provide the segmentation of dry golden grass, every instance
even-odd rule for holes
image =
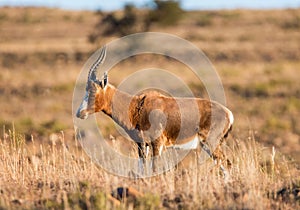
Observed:
[[[0,207],[5,208],[48,209],[52,208],[59,209],[125,209],[131,207],[138,209],[196,209],[229,209],[296,209],[300,204],[299,186],[300,187],[299,173],[289,161],[277,151],[265,148],[258,144],[250,135],[248,139],[239,139],[230,137],[231,145],[225,148],[226,153],[233,163],[230,173],[230,180],[225,182],[217,167],[209,160],[202,164],[198,165],[197,160],[199,151],[192,151],[176,168],[161,175],[145,179],[131,179],[115,176],[96,166],[85,154],[76,142],[66,142],[63,133],[52,134],[49,142],[30,141],[26,143],[24,137],[13,130],[5,132],[0,142],[1,160],[0,158],[1,170],[0,186],[1,192]],[[140,196],[126,199],[119,203],[110,194],[119,187],[129,187],[138,190]]]
[[[92,31],[100,16],[92,12],[77,12],[43,8],[0,8],[0,121],[1,129],[0,174],[0,208],[40,209],[61,208],[82,208],[91,207],[95,209],[129,208],[133,205],[139,209],[187,209],[199,208],[210,209],[299,209],[299,167],[294,164],[300,162],[300,126],[298,122],[300,115],[300,107],[298,73],[300,66],[300,51],[299,9],[289,10],[255,11],[244,10],[188,12],[177,26],[168,27],[152,26],[149,30],[175,34],[190,41],[206,53],[218,72],[224,85],[228,107],[234,112],[235,122],[232,135],[224,146],[227,154],[233,162],[231,173],[232,180],[226,184],[215,167],[211,170],[212,164],[209,160],[201,166],[196,165],[197,155],[194,151],[175,169],[163,175],[147,179],[130,180],[112,175],[94,165],[77,144],[74,138],[71,106],[73,90],[77,76],[88,57],[100,46],[117,37],[103,37],[94,45],[90,44],[87,37]],[[202,85],[184,65],[169,59],[157,56],[138,56],[120,63],[110,71],[110,82],[117,85],[130,74],[138,70],[152,67],[166,69],[183,79],[197,96],[205,96]],[[133,187],[145,195],[119,207],[110,196],[111,191],[120,186]],[[119,138],[109,119],[100,115],[105,136],[113,135]]]

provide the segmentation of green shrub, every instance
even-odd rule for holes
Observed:
[[[46,134],[53,132],[59,132],[65,129],[66,129],[66,125],[65,125],[62,123],[56,120],[52,120],[45,122],[40,125],[42,126],[39,126],[38,130],[40,134],[43,134],[48,133]]]
[[[281,27],[284,29],[300,29],[300,16],[294,16],[293,18],[285,21],[281,23]]]
[[[155,0],[151,3],[153,3],[148,12],[138,11],[133,4],[125,4],[123,11],[123,15],[120,17],[113,12],[106,14],[101,13],[97,12],[97,14],[101,16],[99,22],[95,26],[95,30],[88,37],[89,42],[94,43],[97,41],[100,36],[109,36],[113,35],[122,36],[128,35],[134,33],[148,31],[150,26],[154,23],[165,26],[169,26],[177,24],[183,15],[183,11],[180,6],[180,1],[173,1],[169,0],[165,1]]]
[[[103,17],[102,18],[102,13],[100,13],[101,17],[100,21],[96,24],[95,29],[95,31],[88,36],[88,40],[92,43],[96,42],[98,38],[102,35],[106,36],[113,35],[117,35],[122,36],[127,35],[131,33],[138,32],[135,30],[135,26],[137,21],[137,15],[135,10],[135,6],[131,4],[126,4],[124,7],[124,13],[122,17],[118,18],[113,12],[108,14]]]
[[[6,13],[2,12],[0,12],[0,23],[8,20],[8,17]]]
[[[152,194],[148,193],[150,194],[147,194],[143,197],[142,197],[137,200],[137,204],[136,208],[139,209],[151,210],[160,209],[162,208],[160,204],[161,203],[160,198],[158,195]]]
[[[183,11],[180,6],[180,2],[178,1],[167,0],[167,1],[158,0],[154,0],[153,3],[154,4],[153,8],[148,14],[145,20],[145,25],[149,25],[154,22],[164,26],[176,25],[181,18],[182,18],[183,12]]]
[[[202,27],[211,26],[213,23],[212,18],[213,20],[213,17],[211,13],[201,13],[198,17],[196,23],[196,25]]]

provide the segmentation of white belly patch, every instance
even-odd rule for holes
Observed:
[[[192,140],[187,142],[188,143],[181,144],[177,144],[170,146],[177,149],[189,150],[192,149],[196,149],[198,147],[199,139],[197,134]]]

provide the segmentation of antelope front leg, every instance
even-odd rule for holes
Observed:
[[[161,154],[163,149],[163,145],[161,143],[159,139],[155,140],[155,141],[151,143],[152,151],[152,170],[153,172],[157,172],[158,168],[157,164],[156,163],[157,160],[154,158],[157,158],[162,155]]]
[[[139,142],[137,143],[138,149],[138,157],[139,155],[138,162],[138,173],[143,175],[144,173],[145,175],[145,152],[144,154],[145,147],[145,143],[143,142]]]

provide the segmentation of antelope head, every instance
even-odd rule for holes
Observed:
[[[97,69],[99,65],[103,63],[106,55],[106,47],[104,46],[101,51],[101,52],[99,56],[95,62],[91,67],[89,71],[88,76],[86,87],[86,92],[82,102],[80,106],[77,111],[76,115],[78,118],[85,119],[91,114],[92,114],[101,110],[104,103],[104,96],[106,88],[108,81],[107,76],[107,72],[105,72],[101,80],[100,81],[97,77]]]

